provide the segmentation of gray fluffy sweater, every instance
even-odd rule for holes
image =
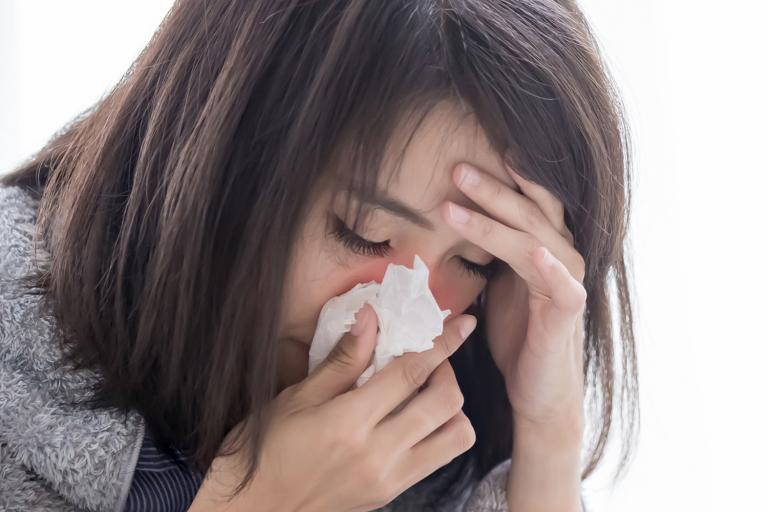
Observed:
[[[93,372],[76,370],[61,365],[61,352],[56,340],[56,325],[41,296],[27,292],[15,281],[37,266],[47,264],[47,255],[43,247],[33,247],[37,202],[19,187],[0,187],[0,511],[122,511],[133,477],[133,472],[144,437],[144,422],[138,413],[126,415],[109,411],[95,411],[71,403],[86,397],[87,389],[99,376]],[[510,462],[508,458],[474,485],[450,510],[468,512],[507,511],[505,485]],[[420,494],[414,486],[380,511],[391,512],[423,510],[419,503]]]

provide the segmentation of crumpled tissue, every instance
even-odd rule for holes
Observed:
[[[321,310],[314,336],[309,349],[308,373],[326,358],[336,344],[355,322],[355,314],[365,303],[369,303],[376,312],[379,330],[376,345],[370,364],[357,380],[354,387],[362,386],[369,378],[382,369],[396,357],[408,352],[423,352],[434,347],[433,339],[442,334],[444,320],[452,311],[440,309],[428,286],[429,270],[419,256],[415,255],[412,269],[402,265],[389,264],[380,284],[375,281],[357,285],[347,292],[328,300]]]

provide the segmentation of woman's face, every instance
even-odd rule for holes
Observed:
[[[280,327],[281,370],[289,384],[306,376],[308,351],[322,306],[331,298],[347,291],[359,283],[380,282],[389,263],[411,266],[416,253],[429,268],[429,286],[441,309],[451,309],[451,317],[461,313],[472,303],[487,283],[484,277],[468,269],[465,262],[481,266],[492,262],[494,256],[459,236],[441,217],[439,206],[447,200],[484,212],[455,186],[451,177],[453,168],[462,161],[471,162],[519,190],[471,116],[462,116],[445,104],[432,111],[416,132],[403,158],[402,167],[396,179],[388,180],[396,154],[388,155],[384,169],[379,177],[379,190],[389,181],[388,188],[383,191],[389,199],[418,214],[411,218],[386,206],[363,203],[363,212],[368,211],[356,232],[350,232],[353,219],[344,219],[344,194],[333,198],[330,190],[322,193],[313,204],[302,229],[289,275],[284,318]],[[375,248],[362,248],[365,243],[355,237],[375,243],[390,241]],[[398,141],[408,134],[404,131],[394,139]],[[348,240],[346,245],[338,236]]]

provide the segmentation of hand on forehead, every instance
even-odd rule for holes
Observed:
[[[519,192],[519,187],[508,173],[499,155],[492,149],[486,136],[472,115],[462,115],[449,105],[443,104],[430,112],[408,142],[398,169],[398,158],[411,131],[407,126],[401,127],[393,137],[392,150],[388,153],[379,178],[379,187],[392,197],[426,216],[439,218],[438,208],[446,199],[471,208],[483,210],[457,188],[451,177],[454,168],[462,162],[470,163],[497,178]]]

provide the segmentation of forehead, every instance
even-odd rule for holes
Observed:
[[[468,206],[475,206],[453,183],[452,171],[459,162],[471,163],[519,192],[519,188],[507,171],[499,155],[492,149],[486,136],[473,115],[461,111],[454,104],[445,102],[434,107],[422,121],[414,132],[412,124],[404,124],[396,130],[386,155],[379,179],[379,187],[386,189],[389,194],[422,211],[431,211],[447,199]],[[398,160],[402,152],[402,161]]]

